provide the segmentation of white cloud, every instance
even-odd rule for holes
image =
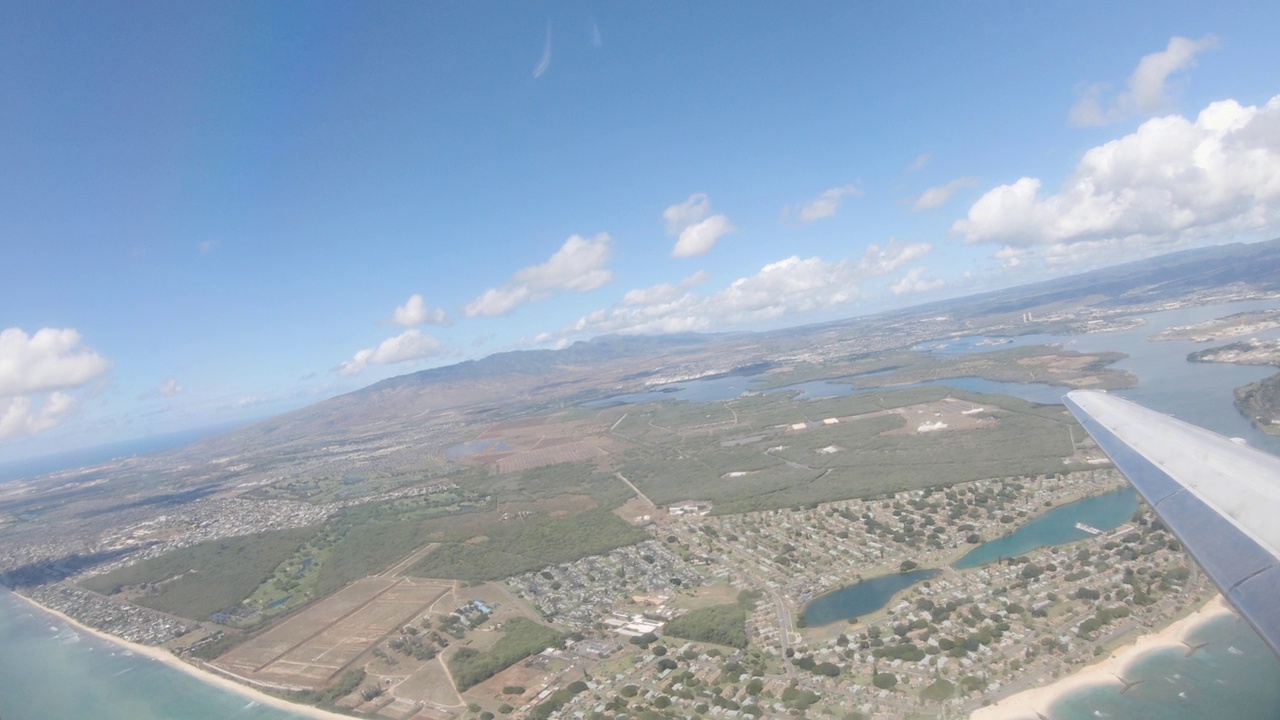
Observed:
[[[683,229],[680,233],[677,241],[671,253],[671,257],[695,257],[707,254],[720,238],[736,230],[725,215],[715,215]]]
[[[220,242],[213,240],[207,240],[198,244],[197,249],[200,256],[208,255],[216,250],[220,247]]]
[[[970,243],[993,243],[1015,247],[1054,247],[1058,257],[1078,256],[1085,246],[1067,253],[1070,246],[1091,242],[1087,247],[1136,248],[1153,251],[1164,245],[1209,237],[1270,231],[1280,224],[1280,95],[1263,106],[1242,106],[1232,99],[1209,104],[1193,121],[1176,114],[1144,122],[1135,132],[1087,151],[1059,193],[1045,195],[1040,179],[1026,177],[986,192],[952,228]]]
[[[60,424],[75,406],[76,402],[73,396],[60,392],[52,392],[38,408],[33,408],[33,399],[27,395],[5,399],[0,399],[0,403],[8,405],[0,416],[0,438],[11,438],[32,435]]]
[[[916,171],[924,168],[931,162],[931,153],[923,153],[916,158],[908,168],[911,171]]]
[[[898,295],[927,292],[944,287],[945,283],[942,279],[928,279],[924,278],[925,268],[917,267],[912,269],[890,287],[893,294]]]
[[[184,389],[175,378],[169,377],[158,387],[154,390],[157,394],[163,397],[172,397],[184,391]]]
[[[938,207],[946,203],[951,199],[955,192],[961,189],[975,186],[977,182],[976,178],[962,177],[941,186],[932,187],[924,191],[914,202],[912,208],[912,212],[918,212]]]
[[[710,251],[721,237],[736,230],[725,215],[710,215],[710,205],[708,196],[704,193],[695,193],[684,202],[670,206],[664,210],[663,215],[668,236],[677,236],[677,241],[671,253],[671,257],[693,257],[703,255]]]
[[[660,284],[649,288],[635,289],[628,291],[621,302],[623,306],[646,305],[669,302],[677,298],[687,289],[702,283],[710,278],[710,274],[705,271],[700,271],[684,279],[678,284]]]
[[[1139,114],[1151,115],[1168,110],[1172,103],[1168,80],[1172,74],[1195,67],[1197,54],[1216,45],[1218,41],[1212,35],[1196,40],[1176,36],[1171,38],[1165,50],[1144,56],[1129,79],[1127,89],[1116,97],[1114,104],[1108,106],[1104,99],[1109,87],[1106,83],[1093,84],[1081,91],[1076,103],[1070,110],[1069,119],[1072,124],[1080,126],[1098,126],[1114,123]]]
[[[414,294],[407,300],[405,304],[396,308],[393,313],[392,322],[403,327],[409,327],[427,324],[442,325],[449,324],[450,320],[444,310],[439,308],[429,308],[420,294]]]
[[[834,216],[845,197],[858,196],[862,194],[861,189],[851,184],[826,190],[813,200],[802,206],[798,211],[799,220],[805,224],[816,220]],[[784,215],[790,214],[784,211]]]
[[[523,303],[543,300],[561,291],[584,292],[602,287],[613,280],[613,273],[603,267],[610,257],[610,239],[607,233],[600,233],[588,240],[576,235],[571,236],[547,262],[519,270],[501,287],[488,289],[464,308],[464,314],[468,317],[505,315]]]
[[[695,193],[682,203],[675,204],[665,209],[663,213],[667,234],[673,236],[677,235],[685,228],[702,220],[710,214],[709,197],[704,193]]]
[[[386,339],[374,348],[363,349],[355,353],[352,360],[341,364],[337,369],[338,373],[344,376],[358,375],[371,364],[388,365],[417,360],[439,354],[443,347],[439,340],[416,329],[410,329],[397,336]]]
[[[101,376],[110,368],[110,362],[95,351],[83,345],[79,333],[73,329],[44,328],[30,336],[18,327],[0,331],[0,405],[4,410],[0,417],[0,438],[28,435],[48,429],[60,423],[76,405],[75,397],[62,391],[80,387]]]
[[[885,246],[870,246],[858,260],[827,261],[819,257],[803,258],[792,256],[764,266],[757,274],[735,280],[728,287],[707,296],[690,291],[689,280],[702,278],[698,274],[678,286],[667,284],[632,291],[615,307],[594,311],[562,331],[561,335],[588,333],[662,333],[719,329],[771,320],[786,315],[827,309],[853,302],[861,296],[861,284],[873,278],[881,277],[930,252],[931,246],[925,243],[901,243],[894,241]]]

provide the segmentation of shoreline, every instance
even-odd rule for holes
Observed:
[[[1109,685],[1120,686],[1125,670],[1138,660],[1155,651],[1184,647],[1182,638],[1192,630],[1216,618],[1234,613],[1219,593],[1186,617],[1174,621],[1160,630],[1139,636],[1131,643],[1117,649],[1101,661],[1086,666],[1045,686],[1031,688],[974,711],[970,716],[971,720],[1035,720],[1041,717],[1048,717],[1048,712],[1055,703],[1069,695],[1085,689]]]
[[[188,663],[164,648],[144,645],[124,640],[103,631],[87,626],[59,611],[46,607],[19,593],[10,591],[11,595],[34,609],[63,621],[75,629],[144,657],[150,658],[209,685],[231,692],[263,705],[268,705],[277,709],[318,720],[350,720],[356,716],[340,714],[313,706],[293,702],[236,682],[224,676]]]

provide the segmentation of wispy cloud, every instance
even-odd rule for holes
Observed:
[[[590,37],[591,45],[598,48],[603,45],[603,38],[598,23],[592,18],[590,29]]]
[[[817,197],[799,207],[795,212],[800,222],[807,223],[834,216],[845,198],[858,196],[863,193],[856,185],[850,184],[825,190]],[[783,213],[784,220],[792,215],[792,210],[789,206]]]
[[[976,186],[978,182],[976,178],[962,177],[944,185],[930,188],[926,190],[916,199],[911,208],[914,213],[938,207],[949,201],[956,191],[964,188]]]
[[[522,304],[546,299],[562,291],[584,292],[601,287],[613,281],[613,273],[604,267],[610,256],[610,236],[604,232],[589,239],[574,234],[544,263],[519,270],[503,286],[488,289],[464,308],[464,314],[468,317],[505,315]]]
[[[199,255],[202,256],[208,255],[216,250],[220,247],[220,242],[213,240],[207,240],[198,244],[197,249]]]
[[[1171,38],[1165,50],[1144,56],[1129,79],[1126,90],[1108,103],[1106,97],[1110,88],[1109,83],[1096,83],[1078,91],[1078,100],[1069,112],[1069,121],[1076,126],[1098,126],[1112,124],[1136,115],[1151,115],[1166,111],[1172,103],[1168,80],[1174,73],[1194,68],[1198,53],[1216,46],[1217,40],[1213,35],[1196,40],[1176,36]]]
[[[916,171],[924,168],[931,162],[931,153],[923,153],[914,160],[908,168],[911,171]]]
[[[540,59],[533,72],[533,77],[537,79],[543,76],[548,70],[551,64],[552,56],[552,44],[551,27],[549,22],[546,29],[544,48]]]
[[[387,365],[413,361],[440,354],[443,348],[442,343],[435,338],[416,329],[410,329],[399,335],[385,340],[375,347],[360,350],[354,355],[352,360],[342,363],[336,370],[340,375],[347,376],[358,375],[371,364]]]

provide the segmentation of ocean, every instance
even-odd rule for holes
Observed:
[[[31,607],[6,590],[0,589],[0,716],[6,720],[65,720],[71,718],[93,718],[97,720],[299,720],[306,717],[265,705],[207,683],[153,659],[128,652],[114,644],[78,630],[58,618]]]

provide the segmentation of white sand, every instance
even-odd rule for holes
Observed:
[[[235,693],[259,703],[297,714],[321,720],[351,720],[352,716],[335,713],[311,706],[295,703],[267,694],[249,686],[243,685],[223,676],[187,663],[165,649],[133,643],[87,626],[60,612],[43,606],[28,598],[17,593],[12,594],[38,610],[59,618],[79,630],[129,650],[136,654],[152,658],[174,669],[188,674],[204,682]]]
[[[1073,674],[1046,686],[1030,689],[973,712],[971,720],[1035,720],[1041,715],[1047,717],[1049,708],[1060,699],[1081,689],[1106,685],[1120,686],[1124,672],[1131,663],[1148,653],[1158,650],[1185,646],[1182,639],[1191,630],[1214,618],[1234,612],[1225,603],[1219,594],[1192,614],[1167,626],[1158,632],[1141,636],[1131,645],[1120,648],[1102,661],[1085,667]]]

